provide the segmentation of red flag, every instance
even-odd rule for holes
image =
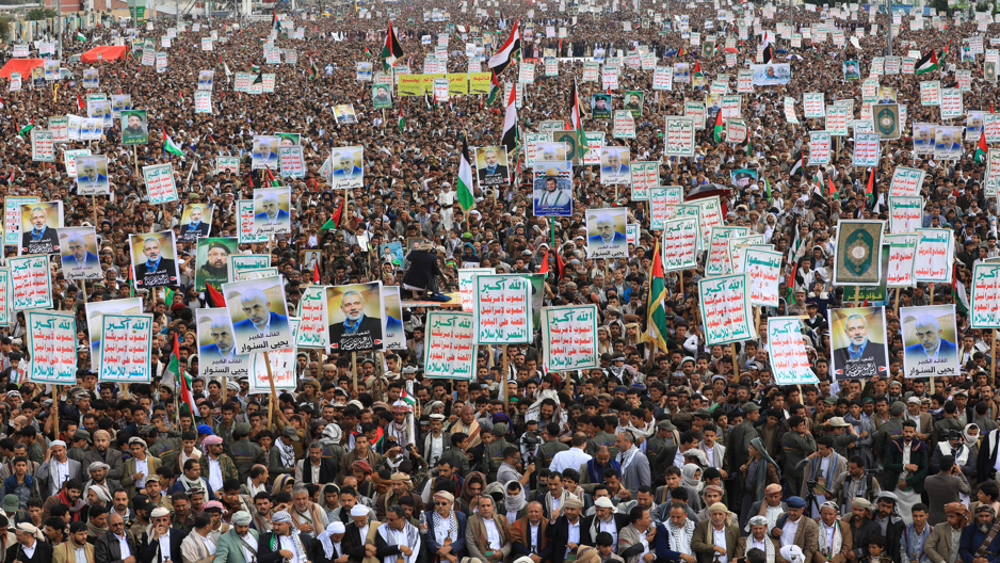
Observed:
[[[873,194],[875,170],[873,166],[870,170],[870,177],[869,177],[866,189],[866,196],[872,196]]]
[[[538,271],[539,274],[548,274],[549,270],[549,249],[546,247],[546,251],[542,261],[542,263]]]
[[[700,63],[696,61],[695,66],[693,72],[693,74],[697,74],[701,73]]]
[[[313,276],[312,280],[314,285],[318,285],[320,282],[320,276],[318,264],[318,260],[314,265]]]
[[[993,104],[994,103],[990,102],[990,113],[992,114],[994,113],[994,109]]]
[[[84,111],[86,108],[86,106],[83,101],[79,94],[77,94],[77,101],[80,111]]]
[[[226,307],[226,304],[223,295],[215,288],[210,283],[206,282],[206,286],[208,290],[209,295],[214,307]]]
[[[556,261],[558,273],[558,277],[561,279],[565,276],[565,265],[559,253],[557,251],[556,256]]]
[[[339,227],[341,223],[344,210],[344,198],[341,198],[340,203],[337,209],[331,217],[331,221],[334,223],[335,227]]]
[[[828,176],[829,189],[829,193],[831,196],[836,193],[836,189],[831,177]]]

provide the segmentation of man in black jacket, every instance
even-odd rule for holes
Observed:
[[[323,446],[318,441],[314,441],[310,445],[307,458],[299,461],[296,468],[295,477],[295,483],[308,483],[322,484],[331,483],[336,480],[339,470],[332,459],[323,459]]]
[[[51,544],[42,541],[43,536],[40,530],[28,522],[22,522],[15,530],[16,542],[7,548],[5,560],[10,562],[17,561],[24,563],[51,563],[53,554],[53,549]]]
[[[108,525],[109,531],[101,535],[95,543],[95,560],[104,563],[137,563],[138,550],[132,535],[126,532],[122,516],[116,512],[112,512],[108,519]],[[6,559],[13,562],[17,557]]]
[[[375,556],[375,545],[366,545],[368,536],[369,538],[381,523],[369,518],[370,510],[358,503],[350,510],[351,522],[347,524],[342,541],[343,552],[349,556],[349,561],[361,561],[365,558]]]
[[[596,514],[587,517],[582,520],[580,536],[581,534],[581,544],[596,547],[596,537],[601,532],[609,532],[613,538],[613,545],[617,545],[618,534],[624,528],[630,524],[628,514],[616,513],[613,502],[607,497],[596,498],[594,505]]]
[[[557,519],[550,520],[550,524],[547,528],[546,533],[553,548],[551,559],[552,563],[562,563],[570,555],[576,555],[578,547],[583,543],[584,537],[581,514],[584,504],[581,500],[575,497],[569,497],[563,502],[562,513]]]
[[[152,533],[143,531],[140,547],[139,557],[140,561],[153,561],[155,557],[159,556],[159,561],[170,561],[177,562],[181,561],[181,544],[187,534],[180,530],[171,527],[171,516],[169,511],[162,507],[158,507],[151,512]],[[165,543],[169,545],[169,554],[162,554]],[[167,536],[167,542],[163,541],[164,536]]]
[[[258,544],[258,563],[278,563],[285,560],[295,563],[305,563],[310,559],[310,555],[313,551],[313,539],[306,534],[292,534],[292,520],[290,514],[284,511],[279,511],[272,516],[273,530],[262,535]]]
[[[858,561],[868,556],[868,539],[873,536],[882,535],[880,527],[870,518],[872,506],[868,500],[862,498],[858,498],[853,501],[852,508],[852,516],[850,525],[852,537],[852,551],[854,555],[853,561]]]

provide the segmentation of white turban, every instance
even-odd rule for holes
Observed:
[[[781,548],[779,552],[782,557],[790,563],[805,563],[805,558],[802,549],[798,546],[793,544]]]
[[[363,506],[359,504],[355,504],[350,513],[352,517],[359,517],[368,516],[370,513],[368,509]]]

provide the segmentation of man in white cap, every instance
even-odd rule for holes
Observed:
[[[407,520],[406,510],[400,505],[394,504],[387,509],[385,522],[378,527],[377,534],[375,538],[376,555],[381,563],[414,563],[418,561],[421,548],[421,535],[419,530]]]
[[[318,536],[317,540],[320,545],[314,548],[314,558],[312,563],[347,563],[348,557],[343,550],[342,541],[346,528],[342,522],[334,521],[329,524],[326,529]]]
[[[244,511],[234,513],[231,519],[233,526],[229,531],[221,536],[218,542],[214,563],[254,563],[257,559],[257,554],[259,550],[259,533],[251,528],[252,518],[248,512]]]
[[[43,536],[40,530],[29,522],[22,522],[15,528],[16,543],[7,548],[5,561],[11,562],[18,561],[22,563],[51,563],[53,551],[51,544],[42,541]]]
[[[438,558],[442,563],[446,560],[450,563],[457,563],[459,554],[463,552],[465,547],[465,533],[467,522],[467,517],[463,512],[454,510],[454,496],[446,491],[438,491],[432,496],[433,510],[426,511],[428,553]]]
[[[739,550],[739,533],[737,525],[729,521],[729,511],[723,503],[717,502],[709,507],[709,519],[699,522],[696,526],[691,541],[691,546],[699,562],[707,562],[732,563],[743,556],[743,552]]]
[[[769,524],[767,516],[755,515],[749,519],[748,524],[750,535],[739,540],[739,547],[744,553],[748,552],[752,549],[757,549],[765,553],[766,563],[776,563],[776,555],[780,546],[767,534]]]
[[[144,562],[155,563],[164,563],[168,562],[179,563],[182,559],[181,545],[186,536],[183,531],[171,527],[171,515],[168,509],[161,507],[156,507],[150,514],[151,524],[150,528],[143,532],[139,548],[139,559]]]
[[[602,532],[608,532],[612,537],[612,546],[617,546],[619,530],[629,525],[629,518],[627,514],[616,513],[614,504],[607,496],[597,498],[594,502],[594,514],[583,519],[583,527],[584,541],[580,542],[586,545],[596,545],[597,535]]]
[[[46,484],[49,495],[57,495],[66,481],[75,479],[82,482],[81,465],[79,461],[68,458],[67,453],[67,444],[61,440],[56,440],[50,443],[44,461],[39,468],[36,477]]]
[[[137,488],[141,490],[145,488],[145,481],[148,476],[156,474],[156,470],[160,467],[161,463],[159,459],[147,453],[147,443],[139,437],[133,437],[129,439],[129,448],[132,455],[125,463],[121,484],[125,489],[130,499],[134,497]]]
[[[560,563],[577,554],[577,548],[582,544],[583,531],[581,513],[585,504],[578,498],[572,495],[563,503],[562,514],[551,522],[547,532],[554,545],[551,561],[555,563]]]
[[[409,476],[405,473],[399,472],[391,474],[391,490],[379,496],[376,500],[376,514],[379,519],[383,519],[387,511],[389,506],[400,503],[403,498],[411,498],[414,504],[414,513],[421,513],[424,509],[424,504],[420,496],[412,493],[410,489],[411,483]]]
[[[350,559],[355,562],[364,560],[368,563],[374,563],[375,549],[374,544],[376,532],[380,522],[370,517],[369,509],[360,504],[355,504],[350,511],[351,522],[346,525],[343,541],[344,552],[349,555]]]

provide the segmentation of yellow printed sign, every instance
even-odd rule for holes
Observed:
[[[472,95],[488,95],[490,90],[491,80],[491,74],[488,72],[482,72],[478,73],[469,73],[469,88],[468,93]]]
[[[423,74],[419,75],[422,79],[423,93],[433,94],[433,83],[434,79],[439,78],[445,78],[444,74],[433,73],[435,74]]]
[[[445,75],[449,81],[449,95],[468,95],[469,91],[467,75],[466,73],[453,73]]]
[[[423,82],[422,75],[399,75],[398,79],[397,92],[399,96],[406,97],[419,96],[423,94]]]

